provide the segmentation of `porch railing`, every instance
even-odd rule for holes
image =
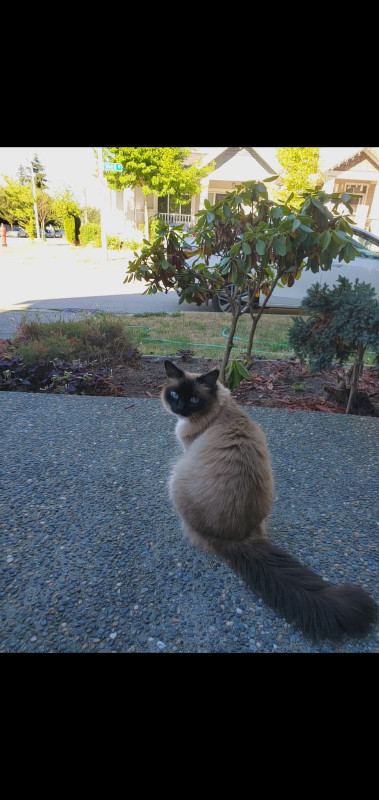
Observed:
[[[169,213],[159,212],[158,215],[165,223],[173,226],[181,224],[186,224],[189,228],[195,224],[194,218],[189,214],[173,213]]]

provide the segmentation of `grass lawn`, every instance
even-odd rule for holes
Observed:
[[[231,318],[230,314],[216,313],[178,313],[171,314],[160,313],[150,314],[120,315],[132,333],[135,344],[142,354],[171,355],[182,349],[192,350],[195,356],[202,357],[222,358]],[[292,324],[291,317],[284,315],[263,315],[258,325],[255,337],[253,352],[271,359],[294,354],[287,341],[288,331]],[[232,352],[237,355],[245,350],[251,323],[250,317],[243,316],[239,319],[235,339],[235,348]]]

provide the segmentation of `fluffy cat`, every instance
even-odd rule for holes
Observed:
[[[274,482],[266,439],[261,429],[236,403],[229,390],[218,381],[219,369],[203,374],[185,372],[169,361],[165,361],[165,368],[169,381],[162,390],[161,399],[166,409],[179,417],[175,432],[184,449],[184,454],[174,466],[169,482],[169,494],[180,516],[185,534],[193,545],[221,557],[265,603],[313,640],[328,638],[337,642],[343,635],[358,636],[365,634],[376,617],[376,604],[364,590],[349,584],[331,585],[266,538],[265,522],[274,501]]]

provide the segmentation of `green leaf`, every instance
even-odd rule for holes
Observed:
[[[230,252],[229,250],[231,256],[235,255],[240,249],[240,244],[239,242],[235,244],[230,248]]]
[[[299,219],[294,219],[294,221],[292,227],[292,232],[294,232],[299,229],[301,224]]]
[[[327,215],[327,210],[317,199],[313,198],[311,198],[311,202],[319,211],[325,215]]]
[[[261,239],[257,239],[256,241],[255,248],[258,255],[263,255],[265,252],[267,247],[267,243],[263,240]]]
[[[215,214],[212,212],[208,212],[206,218],[208,223],[212,223],[215,218]]]
[[[205,199],[204,202],[204,206],[206,209],[210,209],[212,207],[211,204],[208,199]]]
[[[242,244],[242,249],[244,253],[248,255],[251,254],[251,247],[249,243],[245,241]]]
[[[283,212],[281,208],[279,207],[277,207],[272,210],[272,214],[271,215],[273,219],[281,219],[283,216]]]
[[[285,237],[280,237],[274,240],[274,248],[275,252],[279,255],[286,255],[286,241]]]
[[[319,238],[319,242],[321,246],[322,250],[322,252],[327,249],[331,241],[331,234],[329,230],[325,230],[320,236]]]
[[[223,206],[223,212],[225,217],[230,218],[231,216],[231,210],[229,205],[225,203]]]
[[[170,263],[164,259],[163,259],[159,262],[160,264],[164,270],[174,271],[174,269]]]
[[[241,362],[237,361],[235,361],[235,365],[237,370],[242,377],[250,379],[251,377],[250,373],[247,370]]]
[[[351,195],[346,193],[343,193],[341,196],[341,201],[344,203],[348,203],[350,200]]]

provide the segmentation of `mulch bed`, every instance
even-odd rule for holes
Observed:
[[[336,413],[345,413],[345,408],[329,398],[324,389],[324,383],[337,386],[342,370],[338,367],[331,371],[312,374],[307,367],[302,367],[296,358],[268,361],[257,358],[250,369],[251,379],[244,379],[236,390],[232,394],[241,405],[260,406],[283,408],[290,410],[316,411]],[[127,397],[158,397],[166,380],[163,359],[142,358],[134,367],[119,366],[113,372],[115,382],[124,388]],[[365,367],[359,386],[360,391],[366,393],[379,417],[379,370],[373,367]],[[184,358],[173,356],[169,357],[181,368],[190,372],[206,372],[220,365],[216,360],[185,356]]]
[[[78,368],[67,361],[55,366],[51,363],[27,369],[22,364],[18,358],[7,355],[11,343],[7,340],[0,343],[0,390],[19,391],[79,393],[96,396],[137,397],[158,398],[166,379],[163,357],[140,357],[137,350],[131,353],[128,361],[107,366],[83,364]],[[343,372],[338,366],[330,372],[311,373],[307,367],[302,367],[296,358],[274,360],[270,361],[256,357],[249,370],[251,377],[243,380],[233,393],[238,403],[242,405],[320,412],[345,413],[345,406],[325,392],[325,384],[337,387]],[[358,387],[366,402],[351,413],[364,415],[379,416],[379,369],[372,367],[365,367]],[[214,359],[198,358],[189,351],[180,351],[175,355],[167,357],[186,371],[203,373],[220,366],[220,362]],[[70,380],[66,382],[64,375],[71,374]]]

